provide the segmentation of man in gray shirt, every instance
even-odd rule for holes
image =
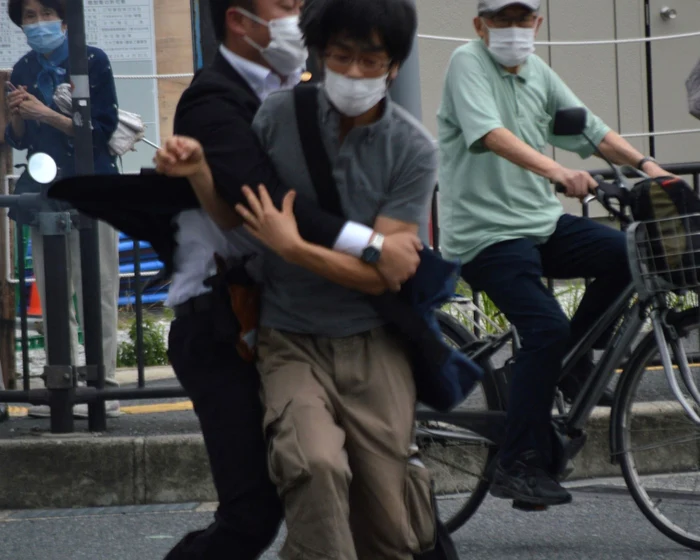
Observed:
[[[298,234],[292,211],[294,192],[287,195],[281,211],[277,211],[261,185],[257,196],[247,188],[251,211],[238,206],[250,232],[273,250],[264,257],[264,287],[258,351],[265,406],[264,427],[270,443],[269,464],[270,474],[284,501],[288,534],[281,558],[405,560],[433,545],[434,515],[430,502],[430,476],[413,453],[415,389],[408,351],[403,341],[388,327],[371,304],[369,294],[381,294],[387,287],[374,265],[381,243],[358,260],[306,242]],[[303,12],[301,22],[308,48],[322,54],[325,77],[317,93],[321,138],[329,156],[344,218],[371,226],[384,236],[399,231],[416,232],[428,216],[429,200],[436,181],[437,157],[432,138],[417,121],[387,97],[387,88],[410,51],[416,29],[415,7],[405,0],[326,0]],[[300,141],[293,92],[280,92],[267,97],[252,125],[280,175],[295,192],[316,197]]]

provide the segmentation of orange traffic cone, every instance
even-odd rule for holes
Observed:
[[[27,315],[35,317],[42,316],[42,312],[41,303],[36,282],[34,282],[31,287],[28,307],[27,311]]]

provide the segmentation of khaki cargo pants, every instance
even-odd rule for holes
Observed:
[[[411,368],[405,349],[393,334],[381,327],[356,336],[332,338],[284,333],[262,328],[258,340],[259,362],[265,411],[264,426],[269,443],[269,467],[271,476],[284,502],[288,536],[280,555],[282,559],[409,560],[413,554],[433,548],[435,535],[435,513],[431,499],[431,483],[428,471],[412,453],[415,400],[415,390]]]

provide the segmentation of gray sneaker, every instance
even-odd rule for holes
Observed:
[[[106,413],[106,417],[111,418],[115,418],[121,416],[122,414],[119,401],[106,401],[105,404]],[[76,404],[74,408],[73,414],[75,418],[82,419],[88,419],[88,404]]]
[[[50,407],[47,405],[37,405],[29,408],[28,412],[28,416],[35,418],[50,418]],[[119,401],[106,401],[106,416],[110,418],[115,418],[121,416],[120,406]],[[88,404],[75,404],[73,410],[73,414],[74,418],[83,419],[88,419]]]

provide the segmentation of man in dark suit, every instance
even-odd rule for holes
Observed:
[[[250,127],[261,101],[272,91],[296,85],[306,55],[296,21],[301,3],[297,0],[210,0],[212,20],[221,47],[211,67],[199,72],[179,102],[174,121],[175,134],[196,138],[203,145],[212,181],[192,181],[192,185],[209,184],[209,189],[195,189],[196,199],[187,180],[137,176],[99,185],[78,180],[53,187],[51,196],[72,202],[77,208],[109,222],[132,236],[150,241],[169,270],[174,270],[168,301],[177,315],[170,330],[169,355],[176,374],[191,398],[200,421],[220,502],[214,523],[208,529],[187,534],[166,558],[171,559],[257,558],[272,541],[281,521],[281,505],[267,475],[257,372],[235,352],[236,333],[221,328],[221,303],[203,281],[216,272],[213,253],[232,259],[254,250],[250,239],[232,229],[241,222],[232,206],[243,201],[242,185],[266,184],[278,206],[286,193]],[[322,212],[312,201],[297,197],[294,210],[302,237],[311,242],[359,257],[375,234],[371,229]],[[419,241],[414,235],[398,234],[385,237],[377,268],[394,291],[417,269]]]
[[[268,477],[257,371],[239,356],[229,334],[219,328],[217,298],[202,282],[216,271],[213,253],[232,259],[255,250],[251,239],[240,233],[223,233],[240,223],[232,207],[241,200],[240,188],[245,184],[271,184],[281,200],[284,190],[250,126],[261,101],[271,92],[297,84],[307,56],[297,22],[301,2],[297,0],[211,0],[212,21],[221,46],[211,67],[199,73],[178,104],[174,124],[175,134],[195,137],[204,147],[214,188],[195,191],[202,208],[184,211],[175,218],[177,246],[173,258],[174,272],[168,298],[176,317],[170,330],[169,355],[179,380],[191,398],[201,423],[220,503],[214,524],[204,531],[188,534],[167,558],[255,558],[272,542],[282,520],[278,496]],[[374,232],[358,224],[348,224],[324,213],[310,200],[298,200],[295,211],[307,240],[359,256]],[[415,270],[411,253],[419,243],[407,236],[395,240],[401,254],[397,268],[389,255],[387,277],[396,287]]]

